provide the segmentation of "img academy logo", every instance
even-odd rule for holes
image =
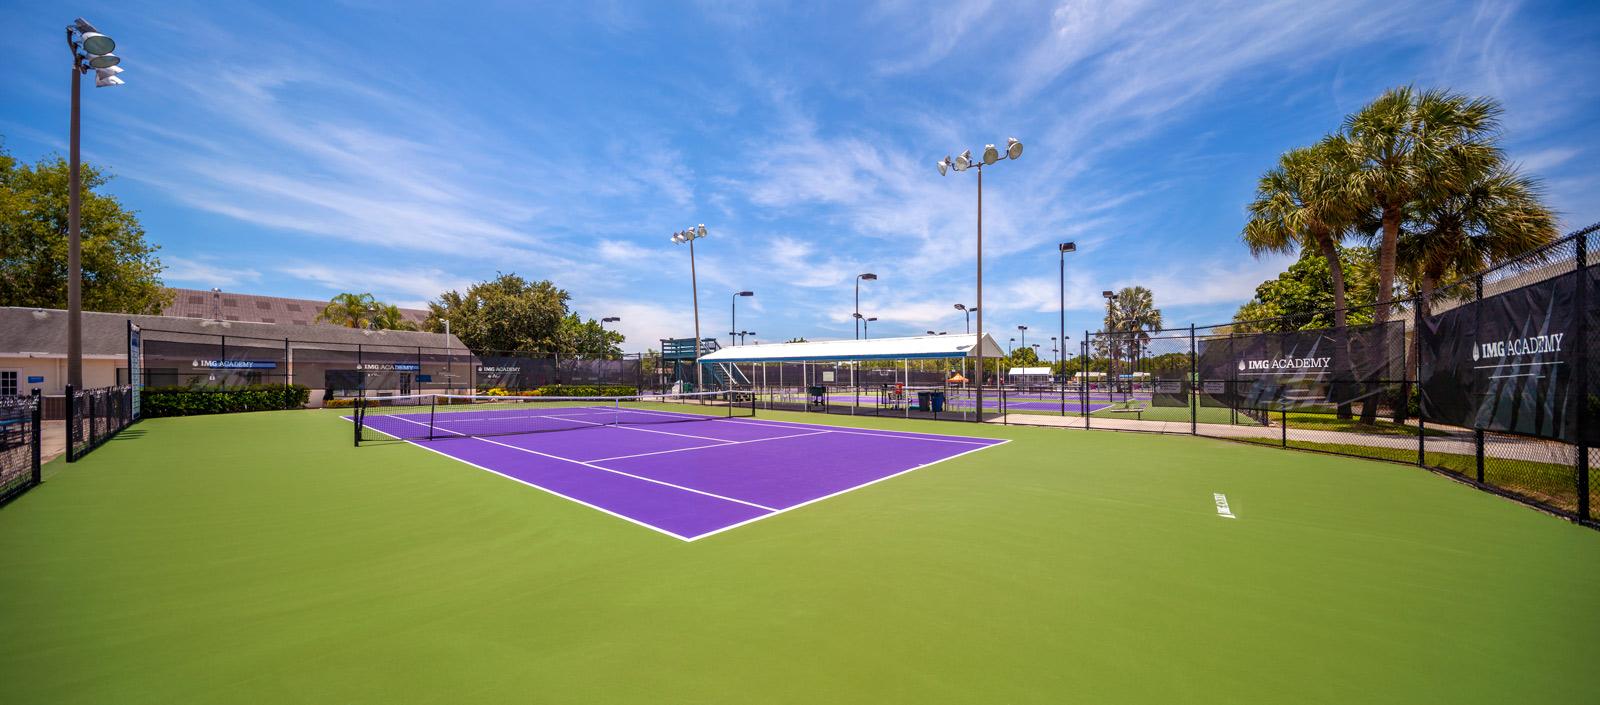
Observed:
[[[1241,372],[1252,371],[1266,374],[1296,372],[1319,372],[1327,369],[1331,360],[1331,356],[1323,357],[1293,357],[1262,359],[1240,360],[1237,367]]]
[[[1473,361],[1488,360],[1497,360],[1524,356],[1560,353],[1565,333],[1550,334],[1479,343],[1474,344],[1471,351]]]

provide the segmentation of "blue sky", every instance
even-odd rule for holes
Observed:
[[[8,3],[0,7],[0,136],[25,161],[67,150],[67,59],[61,29],[78,13],[118,40],[127,86],[85,90],[84,156],[116,174],[110,190],[138,212],[175,285],[316,298],[357,290],[410,306],[502,271],[557,281],[585,316],[620,316],[632,351],[692,332],[687,248],[668,242],[671,232],[703,221],[712,235],[697,245],[703,334],[727,332],[729,293],[743,288],[738,324],[764,340],[850,337],[853,275],[877,272],[861,293],[874,336],[963,329],[955,303],[974,304],[975,172],[939,177],[936,159],[1015,135],[1027,144],[1023,158],[987,170],[984,197],[986,326],[1002,343],[1023,323],[1042,342],[1056,331],[1056,242],[1075,239],[1080,251],[1068,257],[1068,331],[1093,327],[1102,288],[1148,285],[1170,324],[1223,322],[1285,258],[1252,259],[1237,238],[1256,177],[1286,149],[1312,142],[1386,87],[1410,83],[1492,96],[1504,102],[1507,151],[1542,180],[1566,230],[1600,219],[1595,139],[1600,132],[1600,7],[1592,3],[1274,2],[1188,4],[1116,2],[665,3],[224,3]]]

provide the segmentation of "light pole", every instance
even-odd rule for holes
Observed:
[[[983,334],[982,289],[982,179],[983,167],[992,165],[1002,158],[1001,154],[992,143],[984,147],[981,161],[973,163],[969,149],[953,160],[948,155],[937,163],[939,173],[946,176],[951,169],[959,172],[976,167],[978,171],[977,198],[976,281],[978,316],[976,355],[979,384],[976,397],[976,420],[981,422],[983,411],[983,387],[982,383],[984,360],[981,339]],[[1014,160],[1020,158],[1023,151],[1023,144],[1014,137],[1008,138],[1004,158]]]
[[[1113,311],[1114,291],[1106,290],[1101,293],[1107,302],[1107,309],[1105,330],[1106,334],[1105,339],[1108,356],[1108,382],[1113,390],[1117,389],[1115,370],[1116,354],[1114,346],[1115,341],[1111,331],[1113,323]]]
[[[870,338],[867,332],[867,323],[871,321],[876,321],[879,319],[875,317],[864,317],[857,313],[853,316],[860,321],[861,333],[861,339],[870,339]]]
[[[1026,331],[1028,330],[1028,326],[1019,324],[1017,327],[1020,332],[1022,344],[1025,348],[1027,346],[1026,339]]]
[[[855,295],[854,318],[860,321],[859,300],[860,282],[863,280],[877,280],[878,276],[874,273],[863,273],[857,275],[855,279]],[[861,331],[864,326],[858,325],[856,337],[859,340],[863,335]]]
[[[738,335],[736,323],[736,308],[737,298],[742,297],[750,297],[754,295],[753,291],[739,291],[733,293],[731,299],[730,340],[730,346],[736,345],[735,336]]]
[[[94,68],[96,75],[96,87],[111,87],[125,83],[117,75],[124,70],[119,66],[121,58],[112,53],[116,45],[112,38],[101,33],[81,17],[66,27],[66,38],[72,58],[70,104],[69,148],[69,228],[68,267],[68,359],[67,382],[75,389],[82,389],[81,234],[80,112],[81,76]]]
[[[979,308],[974,305],[971,307],[965,304],[955,304],[955,309],[959,312],[966,313],[966,333],[969,337],[973,332],[973,312]]]
[[[739,344],[742,346],[744,343],[744,339],[746,335],[753,336],[757,333],[753,331],[738,331],[739,340]]]
[[[694,240],[706,237],[708,231],[703,223],[696,226],[677,233],[672,236],[672,242],[680,244],[688,243],[689,247],[691,263],[691,283],[693,298],[694,315],[695,349],[696,391],[700,391],[703,385],[703,368],[700,362],[702,351],[702,343],[698,315],[698,294],[694,252]]]
[[[1065,253],[1077,251],[1075,242],[1064,242],[1058,244],[1059,260],[1059,310],[1060,340],[1057,355],[1057,361],[1061,366],[1060,374],[1063,378],[1061,397],[1061,413],[1065,416],[1065,368],[1062,362],[1065,352],[1065,342],[1067,338],[1065,331],[1065,290],[1064,269]]]

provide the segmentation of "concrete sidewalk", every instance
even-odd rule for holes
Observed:
[[[1562,464],[1561,455],[1574,453],[1573,447],[1553,441],[1495,435],[1493,442],[1486,443],[1485,456],[1498,458]],[[1296,429],[1291,426],[1287,434],[1288,440],[1308,443],[1341,444],[1417,452],[1417,436],[1392,436],[1335,431]],[[1093,416],[1088,430],[1136,431],[1168,434],[1191,435],[1191,424],[1185,421],[1151,421]],[[1285,436],[1280,425],[1250,426],[1200,423],[1195,426],[1196,434],[1203,437],[1281,439]],[[1437,429],[1446,435],[1425,437],[1426,453],[1446,453],[1472,456],[1476,454],[1474,434],[1468,429]],[[1056,416],[1025,414],[1009,414],[987,423],[1084,429],[1084,416]]]

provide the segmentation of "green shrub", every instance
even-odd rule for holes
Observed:
[[[304,385],[255,385],[251,386],[220,389],[209,389],[181,386],[142,388],[141,399],[141,416],[149,417],[180,416],[303,408],[309,400],[310,390]]]
[[[546,385],[525,393],[536,396],[551,396],[604,397],[630,396],[638,393],[637,387],[625,385],[559,385]]]

